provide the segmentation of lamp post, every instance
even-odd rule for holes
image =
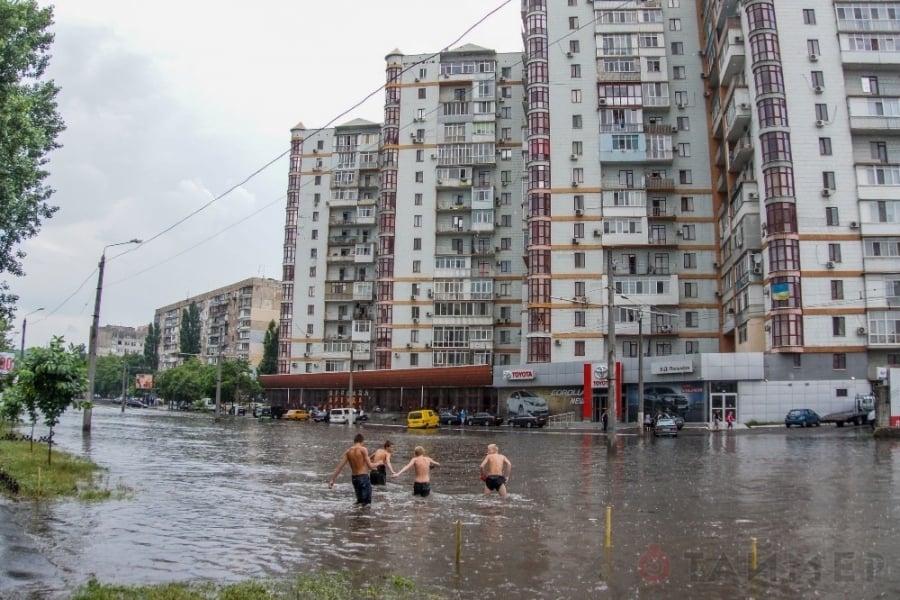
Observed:
[[[24,361],[25,349],[25,341],[27,321],[27,317],[31,315],[44,310],[45,308],[41,307],[27,314],[23,318],[21,337],[20,361]]]
[[[84,409],[82,426],[83,432],[89,433],[91,429],[91,404],[94,398],[97,350],[97,341],[104,271],[105,267],[105,252],[107,248],[129,244],[139,244],[143,241],[135,238],[127,241],[104,246],[98,266],[99,272],[92,323],[90,332],[88,356],[89,363],[88,372],[88,403]]]
[[[611,249],[606,247],[606,261],[608,305],[608,322],[607,339],[608,343],[607,372],[608,387],[607,398],[608,431],[615,432],[618,414],[618,407],[615,372],[616,363],[615,352],[616,337],[615,326],[615,307],[614,302],[615,296],[614,273],[615,265]]]

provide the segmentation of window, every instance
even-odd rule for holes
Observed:
[[[426,99],[426,88],[418,88],[418,98],[421,99]]]
[[[578,89],[572,89],[571,92],[571,99],[572,103],[582,103],[582,90]]]
[[[677,120],[676,120],[679,131],[690,131],[690,121],[689,117],[685,116],[683,117],[677,117]]]
[[[815,116],[817,120],[828,121],[828,108],[827,104],[821,103],[816,103],[815,106]]]
[[[832,317],[832,335],[842,337],[846,335],[845,330],[845,317],[835,316],[837,317]]]
[[[826,207],[826,225],[833,226],[839,225],[839,216],[837,207]]]
[[[807,39],[807,51],[809,55],[817,55],[821,54],[820,50],[819,39]]]
[[[623,356],[628,357],[638,357],[638,344],[633,341],[622,341],[622,350]]]
[[[584,252],[575,252],[573,256],[574,256],[574,267],[582,269],[586,267],[586,261]]]
[[[841,254],[841,247],[839,243],[828,243],[828,260],[834,262],[838,263],[842,261]]]
[[[572,141],[572,154],[579,156],[583,154],[583,143],[580,141]]]
[[[822,171],[822,182],[824,188],[833,190],[836,189],[835,174],[833,171]]]
[[[700,342],[696,340],[689,340],[685,342],[685,354],[700,354]]]
[[[889,162],[888,159],[886,142],[882,141],[874,141],[870,143],[870,155],[873,160],[883,163]]]
[[[415,181],[418,182],[423,182],[424,180],[424,172],[420,171],[416,171],[418,172],[415,172]]]
[[[684,296],[687,298],[696,298],[698,295],[698,286],[697,282],[684,282]]]
[[[417,192],[414,196],[414,204],[417,206],[422,206],[423,202],[423,194]]]
[[[678,143],[677,147],[678,149],[678,157],[691,157],[691,147],[690,143]]]
[[[671,55],[684,55],[684,46],[683,42],[671,42]]]
[[[578,17],[570,17],[568,18],[569,28],[571,30],[577,30],[579,27],[579,22]]]
[[[679,8],[680,6],[680,0],[668,0],[668,7],[671,8]]]
[[[413,238],[413,250],[421,250],[422,248],[422,238],[415,237],[417,238]]]
[[[423,220],[422,215],[414,215],[414,227],[421,228],[423,223]]]
[[[816,17],[814,9],[803,9],[802,15],[803,17],[803,23],[809,25],[816,25]]]
[[[679,170],[679,184],[692,184],[692,171],[688,169]]]
[[[668,29],[671,31],[681,31],[681,20],[677,18],[673,18],[668,20]]]
[[[831,139],[827,137],[819,138],[819,149],[820,155],[827,156],[832,155],[832,146]]]
[[[584,210],[584,195],[574,195],[573,200],[573,208],[576,210]]]
[[[573,54],[581,52],[580,51],[580,45],[579,40],[569,40],[569,52],[572,52]]]
[[[861,85],[863,93],[874,95],[878,95],[879,91],[878,78],[874,76],[863,76],[861,79]]]
[[[684,268],[689,269],[697,269],[697,257],[696,253],[690,252],[686,252],[683,256],[683,260]]]
[[[699,327],[699,313],[696,311],[685,311],[685,326],[688,327],[695,328]]]
[[[581,64],[574,64],[570,66],[570,74],[571,78],[581,78]]]
[[[824,87],[825,84],[824,79],[824,75],[823,71],[811,71],[810,74],[811,85],[815,88],[816,87]]]
[[[843,280],[830,280],[831,298],[834,300],[839,300],[844,299]]]
[[[585,348],[586,346],[585,341],[577,340],[574,344],[574,356],[585,356]]]
[[[684,66],[673,66],[673,79],[678,80],[682,80],[686,78],[686,72]]]
[[[581,129],[582,127],[582,115],[572,115],[572,128],[575,129]]]
[[[412,261],[412,271],[415,273],[420,273],[421,271],[421,260],[416,259]]]
[[[315,305],[311,304],[307,305],[307,315],[311,315],[310,316],[315,314]]]
[[[696,225],[692,224],[685,224],[681,226],[682,238],[685,240],[696,240]]]
[[[686,91],[675,91],[674,94],[675,101],[678,106],[687,106],[688,102],[688,95]]]
[[[833,355],[833,370],[846,370],[846,354],[842,353],[837,353]]]
[[[584,182],[584,169],[579,167],[580,168],[572,168],[572,181],[579,184]]]

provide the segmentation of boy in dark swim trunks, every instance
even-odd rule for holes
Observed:
[[[371,504],[372,491],[369,472],[380,464],[372,462],[366,449],[363,445],[364,438],[361,433],[354,436],[354,445],[345,452],[327,486],[331,489],[336,478],[347,464],[351,465],[352,481],[358,505],[367,505]]]
[[[392,476],[399,476],[409,469],[414,468],[415,475],[414,479],[413,494],[417,496],[426,497],[430,494],[430,469],[434,466],[441,466],[438,462],[424,455],[425,451],[423,447],[417,446],[414,451],[415,455],[407,465]]]
[[[492,491],[497,491],[501,498],[507,498],[507,493],[506,484],[510,478],[512,466],[510,461],[503,455],[498,453],[498,448],[496,444],[489,444],[487,454],[481,464],[480,468],[485,485],[484,496],[490,495]],[[504,466],[507,471],[504,476]]]
[[[379,448],[371,457],[373,463],[382,463],[374,470],[370,472],[370,480],[372,485],[386,485],[386,478],[388,469],[393,476],[394,470],[390,461],[394,445],[389,439],[384,444],[383,448]]]

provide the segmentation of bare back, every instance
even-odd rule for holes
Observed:
[[[352,474],[357,475],[367,474],[372,464],[369,459],[368,453],[365,447],[356,445],[347,450],[346,455],[347,461],[350,465]]]
[[[489,476],[494,475],[503,475],[504,465],[510,465],[511,469],[511,464],[504,455],[497,453],[491,453],[486,456],[482,462],[481,467],[484,473]]]

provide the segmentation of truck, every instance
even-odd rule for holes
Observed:
[[[854,408],[850,410],[831,413],[821,417],[820,423],[835,423],[838,427],[842,427],[846,424],[861,425],[868,423],[868,414],[875,409],[875,399],[874,395],[868,394],[857,394],[854,403]]]

